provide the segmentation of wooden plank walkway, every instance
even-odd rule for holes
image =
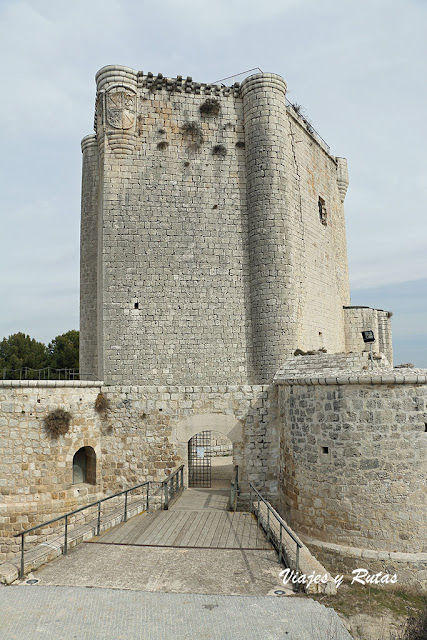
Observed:
[[[222,549],[273,550],[252,514],[244,512],[227,512],[228,492],[215,490],[187,489],[168,511],[155,511],[138,515],[106,532],[92,542],[106,544],[169,547]]]

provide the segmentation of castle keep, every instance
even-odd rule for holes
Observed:
[[[174,385],[215,384],[268,384],[285,359],[298,348],[303,350],[352,351],[359,340],[358,312],[345,310],[350,303],[343,204],[348,184],[346,159],[335,157],[310,126],[286,100],[286,84],[281,77],[271,73],[249,76],[241,86],[221,87],[138,72],[125,67],[109,66],[98,71],[95,123],[96,132],[82,141],[83,161],[81,272],[81,369],[111,383]],[[391,352],[387,314],[374,311],[380,318],[377,334],[390,360]]]
[[[248,497],[248,481],[258,487],[333,574],[362,567],[399,574],[399,581],[427,588],[426,505],[427,371],[393,367],[390,312],[350,305],[344,214],[348,177],[346,160],[335,156],[297,108],[286,100],[286,82],[276,74],[260,73],[230,87],[196,83],[189,77],[165,78],[119,66],[107,66],[96,74],[95,133],[83,138],[81,269],[80,381],[0,381],[0,438],[5,444],[1,453],[0,561],[14,557],[17,547],[12,534],[111,493],[147,480],[162,480],[182,463],[188,481],[189,443],[202,432],[216,433],[217,442],[231,449],[233,465],[238,465],[242,500]],[[70,431],[53,439],[43,427],[45,416],[60,406],[71,414]],[[90,481],[75,482],[73,460],[89,451]],[[360,332],[371,329],[376,338],[372,360]],[[96,402],[101,392],[109,410],[97,413]]]

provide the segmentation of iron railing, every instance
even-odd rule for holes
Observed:
[[[254,510],[254,502],[252,498],[252,491],[256,495],[255,502],[257,502],[257,510],[256,514],[257,520],[266,533],[268,541],[271,541],[279,556],[279,563],[286,559],[289,566],[286,552],[283,543],[283,530],[287,533],[296,545],[296,562],[295,573],[299,574],[299,552],[303,545],[301,543],[268,502],[251,483],[249,483],[250,501],[250,506],[252,513]],[[271,515],[279,525],[279,533],[278,537],[271,525]],[[261,502],[267,507],[267,516],[266,520],[262,517],[260,507]]]
[[[169,506],[171,500],[178,496],[180,492],[184,489],[183,478],[183,473],[184,465],[182,465],[177,469],[166,479],[162,483],[162,492],[164,496],[162,500],[164,510],[168,510]]]
[[[124,496],[123,515],[123,522],[127,522],[128,512],[128,498],[131,493],[138,489],[145,488],[143,500],[145,511],[148,511],[150,504],[150,497],[156,493],[150,490],[150,485],[160,485],[162,507],[167,510],[171,499],[183,490],[183,471],[184,465],[182,465],[163,481],[147,481],[116,493],[84,506],[60,516],[25,530],[14,535],[21,538],[20,561],[20,577],[24,577],[25,555],[25,536],[37,530],[59,521],[64,520],[64,539],[62,547],[62,552],[65,556],[68,552],[69,534],[69,521],[70,517],[82,512],[93,507],[97,507],[96,524],[96,535],[100,536],[101,526],[101,519],[102,515],[111,515],[111,512],[107,514],[102,514],[102,504],[120,496]],[[87,527],[89,523],[85,523]]]
[[[234,469],[233,476],[231,483],[230,504],[230,511],[236,512],[237,508],[237,503],[239,492],[239,488],[238,479],[239,481],[238,465],[235,465]]]
[[[92,373],[86,373],[77,368],[61,368],[45,367],[38,369],[27,367],[23,367],[15,369],[10,369],[6,368],[0,369],[1,375],[3,380],[82,380],[80,379],[98,381],[98,378]]]

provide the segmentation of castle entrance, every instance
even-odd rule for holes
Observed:
[[[211,431],[203,431],[193,436],[188,442],[188,484],[189,488],[211,488]]]
[[[188,488],[229,488],[233,472],[233,444],[229,438],[222,433],[215,431],[205,430],[194,435],[188,442]]]

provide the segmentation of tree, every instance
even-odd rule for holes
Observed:
[[[22,332],[18,332],[9,336],[8,338],[4,338],[0,343],[0,372],[2,378],[4,375],[4,369],[8,370],[5,376],[10,379],[15,379],[20,378],[20,370],[24,368],[39,369],[48,366],[48,362],[49,354],[46,345],[31,338]]]
[[[75,330],[71,330],[54,338],[48,345],[49,359],[49,367],[57,369],[79,369],[79,331]]]

